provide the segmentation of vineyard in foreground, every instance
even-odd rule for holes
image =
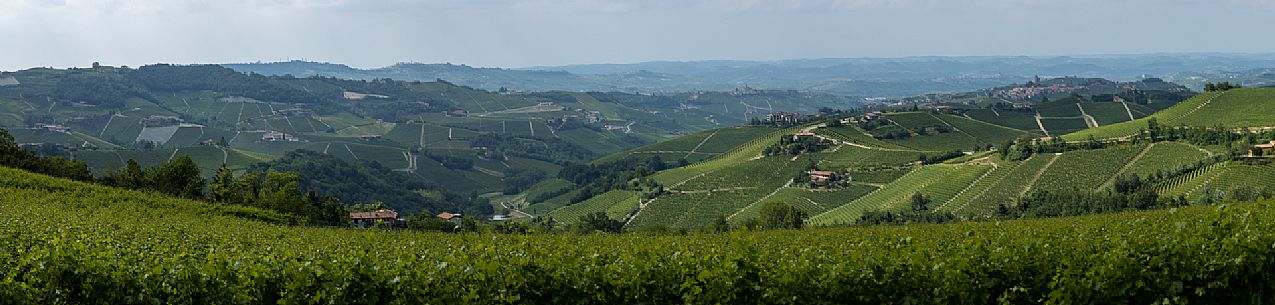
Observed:
[[[294,304],[307,303],[428,304],[459,303],[593,304],[608,303],[761,304],[928,303],[1255,303],[1275,295],[1270,268],[1275,261],[1275,210],[1266,203],[1208,206],[1081,217],[997,222],[680,235],[483,235],[286,227],[229,216],[255,213],[50,178],[9,169],[0,170],[0,303],[59,304],[98,303]]]

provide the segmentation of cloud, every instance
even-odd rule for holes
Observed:
[[[5,48],[0,68],[9,70],[34,66],[82,66],[92,62],[135,65],[157,62],[194,63],[264,61],[304,58],[372,67],[404,61],[465,63],[482,66],[519,66],[655,60],[758,59],[932,55],[1038,55],[1194,51],[1275,51],[1275,41],[1256,38],[1275,25],[1269,16],[1275,0],[824,0],[223,0],[0,0],[0,41],[27,41],[18,48]],[[1198,43],[1193,37],[1210,36],[1209,44]]]

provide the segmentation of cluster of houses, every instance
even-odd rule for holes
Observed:
[[[785,112],[773,112],[767,115],[767,122],[777,125],[788,125],[799,124],[803,122],[804,116],[795,113]]]
[[[745,85],[744,86],[736,88],[731,91],[731,95],[737,96],[761,94],[763,91]]]
[[[353,212],[349,213],[351,225],[358,227],[371,227],[376,226],[399,227],[403,225],[404,219],[400,218],[400,214],[394,210],[386,209],[380,209],[375,211]],[[443,212],[435,215],[435,218],[451,222],[459,226],[461,221],[466,217],[462,214],[456,213]]]
[[[855,116],[843,118],[840,120],[842,124],[852,124],[864,122],[869,122],[879,120],[884,117],[884,113],[880,111],[871,111],[865,113],[861,116]]]

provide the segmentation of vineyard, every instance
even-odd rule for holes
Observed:
[[[1064,153],[1043,173],[1033,187],[1034,190],[1057,191],[1076,189],[1084,191],[1096,189],[1116,174],[1118,170],[1130,162],[1144,149],[1146,145],[1126,145],[1107,149],[1075,151]]]
[[[1143,176],[1149,175],[1161,170],[1170,170],[1181,167],[1191,165],[1198,161],[1202,160],[1210,156],[1208,153],[1195,146],[1189,144],[1176,142],[1159,142],[1152,145],[1148,150],[1145,155],[1134,162],[1125,173]]]
[[[1258,189],[1275,190],[1275,166],[1269,164],[1263,165],[1255,165],[1238,162],[1226,162],[1212,165],[1203,169],[1197,170],[1162,184],[1158,187],[1160,194],[1168,196],[1184,196],[1189,200],[1197,200],[1203,197],[1205,191],[1209,189],[1225,193],[1229,192],[1238,187],[1250,187]]]
[[[1019,166],[1023,162],[1006,162],[986,172],[983,176],[976,180],[960,193],[955,196],[949,201],[941,203],[935,210],[963,214],[986,215],[992,213],[996,207],[994,203],[988,202],[982,202],[975,204],[976,199],[986,194],[994,186],[1005,184],[1014,184],[1014,181],[1008,181],[1004,179]]]
[[[830,190],[810,190],[798,188],[783,188],[772,196],[751,205],[730,216],[729,220],[737,224],[759,216],[761,210],[765,203],[772,202],[781,202],[797,208],[810,215],[817,215],[836,208],[854,199],[875,191],[876,187],[853,184],[840,189]]]
[[[608,217],[615,219],[623,219],[631,212],[638,207],[639,196],[635,192],[626,190],[613,190],[578,203],[565,206],[548,213],[547,215],[560,222],[567,224],[577,221],[582,217],[586,215],[598,212],[603,212],[607,213]]]
[[[927,303],[1247,303],[1270,296],[1269,266],[1275,263],[1275,211],[1265,203],[1233,204],[1067,218],[939,225],[869,227],[684,235],[486,235],[285,227],[229,216],[242,213],[210,205],[86,185],[0,168],[0,266],[0,301],[25,304],[140,303],[252,304],[335,303],[405,304],[464,303],[577,304],[674,303],[692,304]]]
[[[1004,126],[1020,130],[1038,131],[1039,128],[1035,120],[1033,112],[1017,111],[1005,109],[1000,110],[990,109],[976,109],[970,110],[965,113],[969,118],[1001,126]]]
[[[865,212],[876,210],[893,210],[905,207],[910,196],[918,192],[930,197],[936,202],[946,202],[987,171],[991,169],[991,165],[971,165],[932,165],[919,168],[878,190],[865,195],[827,212],[813,216],[806,222],[816,225],[852,224]]]
[[[1155,118],[1159,124],[1167,126],[1185,125],[1210,127],[1217,125],[1234,128],[1251,127],[1270,127],[1275,120],[1275,107],[1270,107],[1268,102],[1275,98],[1275,88],[1246,88],[1220,92],[1214,92],[1199,94],[1185,101],[1138,120],[1103,126],[1099,128],[1068,134],[1064,138],[1068,140],[1082,140],[1091,135],[1098,138],[1110,138],[1127,136],[1137,133],[1140,128],[1146,128],[1148,119]]]
[[[1004,166],[1008,171],[1002,179],[1005,183],[996,183],[988,185],[987,189],[980,191],[978,195],[970,201],[965,210],[981,215],[987,215],[994,211],[999,204],[1011,204],[1022,194],[1026,192],[1050,166],[1060,156],[1049,154],[1047,155],[1035,155],[1024,161],[1020,161],[1018,165],[1011,168]]]

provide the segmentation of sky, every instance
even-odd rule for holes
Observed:
[[[994,55],[1064,55],[1202,52],[1275,53],[1275,0],[591,0],[21,0],[0,0],[0,70],[10,71],[32,67],[83,67],[95,62],[111,65],[271,62],[298,59],[346,64],[361,68],[375,68],[400,62],[453,63],[487,67],[520,67],[577,64],[726,59],[759,60],[814,58]]]

